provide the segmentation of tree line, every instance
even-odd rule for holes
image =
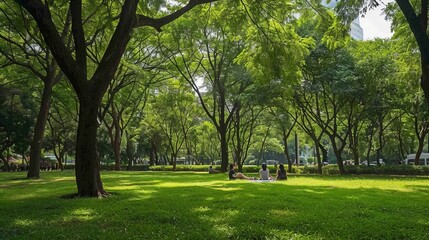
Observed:
[[[384,158],[393,161],[401,159],[409,152],[422,152],[428,130],[426,102],[418,85],[418,77],[425,78],[420,56],[422,46],[410,32],[409,21],[401,5],[389,5],[386,12],[393,19],[395,34],[392,39],[360,42],[352,40],[347,36],[347,24],[341,24],[341,17],[352,16],[354,12],[337,15],[323,7],[319,1],[278,1],[267,3],[253,0],[227,1],[192,0],[181,5],[162,1],[145,1],[127,0],[123,2],[62,1],[46,2],[33,0],[1,3],[0,63],[1,69],[1,159],[7,165],[4,153],[10,149],[24,156],[30,150],[28,178],[39,178],[41,150],[54,152],[61,166],[66,155],[74,155],[78,196],[97,196],[105,194],[99,171],[101,164],[112,158],[118,171],[121,165],[131,166],[143,157],[149,158],[151,164],[169,163],[175,165],[179,156],[198,163],[220,161],[222,171],[226,171],[229,162],[236,162],[240,167],[254,157],[258,163],[266,151],[283,153],[289,165],[293,163],[291,151],[292,135],[298,135],[300,144],[312,147],[320,173],[323,162],[337,162],[340,172],[344,173],[343,160],[352,159],[356,163]],[[352,6],[339,5],[338,9],[359,9],[359,3]]]

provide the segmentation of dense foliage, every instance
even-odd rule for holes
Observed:
[[[0,131],[2,160],[6,162],[9,157],[18,154],[24,157],[29,152],[30,140],[35,124],[37,111],[47,110],[45,135],[42,155],[54,155],[60,166],[67,161],[78,165],[78,172],[85,172],[86,166],[113,165],[115,170],[141,165],[172,165],[174,170],[180,164],[217,164],[226,172],[228,163],[235,162],[242,171],[248,163],[257,165],[270,160],[292,165],[317,164],[317,171],[307,171],[321,173],[323,162],[337,164],[339,173],[371,172],[374,168],[357,167],[364,161],[390,164],[397,164],[410,153],[428,151],[427,134],[429,130],[427,105],[419,86],[421,72],[417,45],[409,36],[400,8],[389,5],[388,14],[394,21],[395,36],[391,39],[379,39],[359,42],[348,37],[339,18],[317,1],[277,1],[271,4],[249,0],[243,1],[218,1],[203,5],[209,1],[201,1],[180,18],[171,19],[160,26],[154,24],[163,15],[171,15],[185,4],[176,5],[165,1],[142,1],[137,7],[137,29],[121,29],[134,35],[126,40],[117,35],[120,30],[116,16],[129,5],[114,2],[109,6],[93,6],[83,0],[85,24],[79,30],[71,19],[67,18],[67,4],[53,4],[48,7],[54,14],[51,20],[60,32],[62,47],[56,46],[43,31],[39,33],[36,21],[24,13],[25,4],[1,3],[1,58],[0,89],[2,94]],[[35,99],[42,104],[49,82],[52,94],[48,108],[37,107]],[[115,39],[123,54],[115,52],[108,39]],[[11,88],[22,92],[18,99],[6,94]],[[16,74],[26,68],[26,84]],[[373,172],[392,173],[386,165]],[[357,3],[350,3],[350,13],[352,17]],[[343,166],[345,161],[354,163],[355,167]],[[34,142],[44,141],[34,133]],[[72,69],[82,69],[81,75],[74,73]],[[62,51],[71,57],[57,56]],[[10,12],[20,13],[11,19]],[[112,61],[112,69],[104,63]],[[71,63],[61,62],[62,57]]]

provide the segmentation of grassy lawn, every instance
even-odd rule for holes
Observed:
[[[238,180],[230,182],[224,174],[209,175],[205,173],[173,172],[102,172],[102,177],[107,191],[113,193],[111,197],[100,199],[62,199],[61,196],[76,192],[73,172],[43,172],[41,180],[31,181],[23,179],[24,173],[0,173],[0,239],[216,239],[429,239],[429,178],[360,176],[291,176],[287,182],[259,183]]]

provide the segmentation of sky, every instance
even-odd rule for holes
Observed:
[[[369,10],[364,17],[360,17],[360,26],[363,28],[364,40],[368,40],[376,38],[387,38],[391,37],[393,33],[390,30],[390,22],[386,21],[383,12],[382,14],[383,5],[381,5],[374,9]],[[382,0],[382,2],[386,4],[395,0]]]

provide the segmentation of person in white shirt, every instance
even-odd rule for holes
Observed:
[[[273,180],[272,176],[269,173],[269,169],[267,167],[266,163],[264,163],[260,166],[262,166],[262,169],[259,170],[260,180]]]

